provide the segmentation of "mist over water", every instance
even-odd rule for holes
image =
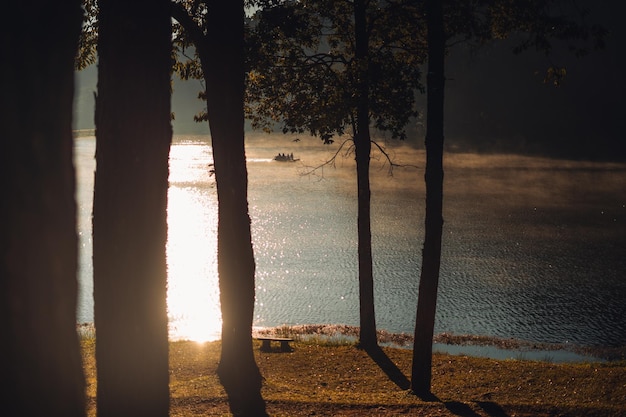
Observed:
[[[602,345],[626,345],[626,257],[626,164],[579,162],[507,155],[446,154],[445,162],[443,253],[435,333],[475,334],[544,342]],[[314,138],[272,137],[258,135],[247,139],[249,185],[248,196],[256,264],[256,287],[255,326],[268,326],[328,323],[358,325],[358,291],[355,170],[352,156],[337,159],[336,164],[303,176],[335,153],[339,144],[325,147]],[[170,156],[170,182],[168,216],[168,308],[171,338],[211,339],[220,337],[220,318],[216,258],[217,205],[214,178],[208,174],[212,156],[207,136],[176,136]],[[424,198],[424,152],[390,142],[387,149],[397,163],[416,167],[395,168],[392,177],[379,154],[372,161],[372,227],[377,327],[393,332],[413,333],[423,238]],[[81,294],[77,316],[79,322],[92,322],[93,314],[90,223],[93,180],[93,138],[76,139],[79,214]],[[299,162],[278,162],[271,160],[278,152],[293,153]]]

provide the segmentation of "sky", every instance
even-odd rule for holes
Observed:
[[[626,57],[621,52],[626,41],[626,31],[609,0],[600,0],[592,3],[592,20],[601,23],[611,32],[605,49],[578,59],[559,49],[549,58],[532,50],[516,56],[512,52],[513,43],[506,41],[491,44],[475,52],[462,45],[454,47],[450,52],[446,62],[446,109],[445,129],[447,149],[453,151],[508,152],[536,154],[579,159],[604,159],[626,161]],[[197,81],[181,81],[175,78],[173,88],[172,109],[175,114],[174,134],[208,134],[208,124],[193,122],[193,115],[202,110],[205,104],[196,98],[201,86]],[[94,94],[96,90],[97,68],[93,65],[77,74],[74,129],[93,129]],[[563,84],[557,88],[542,82],[544,71],[551,64],[567,66],[567,76]],[[409,140],[420,146],[423,142],[424,129],[419,125]],[[426,102],[422,96],[421,107]]]

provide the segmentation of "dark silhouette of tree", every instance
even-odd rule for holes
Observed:
[[[0,346],[0,372],[4,381],[0,396],[3,416],[85,416],[85,389],[79,342],[76,330],[77,276],[77,246],[75,190],[75,177],[72,158],[72,104],[74,89],[73,61],[77,51],[82,15],[79,1],[54,2],[34,0],[27,2],[9,2],[3,5],[4,22],[0,30],[0,52],[4,58],[0,71],[0,191],[0,315],[3,321],[3,337]]]
[[[430,393],[432,358],[432,345],[436,310],[441,254],[443,219],[442,209],[443,203],[443,155],[444,133],[443,125],[444,117],[444,93],[445,79],[444,72],[446,39],[444,29],[442,0],[426,0],[426,13],[428,49],[427,98],[427,126],[425,142],[427,158],[425,172],[426,198],[424,246],[422,252],[422,267],[420,277],[414,342],[411,381],[412,391],[418,395],[424,396]]]
[[[410,14],[393,1],[342,0],[343,1],[258,1],[258,5],[262,7],[251,24],[250,49],[251,74],[249,78],[247,103],[254,127],[269,129],[275,121],[283,124],[283,132],[301,133],[308,131],[330,144],[335,136],[351,131],[356,163],[358,210],[357,219],[360,316],[359,346],[368,350],[377,346],[374,300],[374,285],[371,237],[370,189],[371,125],[380,130],[390,131],[393,137],[404,138],[404,128],[412,116],[416,115],[414,103],[414,91],[421,88],[419,81],[419,46],[407,31]]]
[[[359,345],[366,349],[377,346],[374,300],[374,286],[371,235],[371,192],[369,176],[371,145],[369,110],[369,74],[370,70],[369,53],[369,40],[367,22],[367,6],[365,0],[354,0],[354,58],[357,69],[356,80],[356,114],[354,138],[355,155],[357,175],[357,197],[358,201],[357,218],[358,252],[359,277],[360,323]]]
[[[247,174],[244,143],[244,3],[240,1],[197,2],[192,4],[177,3],[173,5],[173,16],[182,26],[185,38],[180,38],[184,45],[193,43],[199,59],[189,67],[178,67],[185,77],[185,71],[193,71],[196,77],[201,75],[206,85],[207,112],[203,118],[208,120],[211,132],[218,200],[218,266],[222,322],[222,346],[218,374],[228,396],[231,412],[236,416],[266,416],[265,403],[261,395],[262,377],[254,359],[252,339],[252,328],[255,293],[255,264],[252,246],[247,197]]]
[[[569,50],[580,56],[586,55],[590,49],[602,47],[606,31],[600,26],[589,24],[583,19],[588,14],[588,10],[569,10],[560,8],[564,2],[556,0],[493,1],[489,0],[473,2],[433,0],[425,0],[426,9],[424,15],[426,21],[428,46],[427,107],[426,155],[427,159],[425,176],[426,192],[425,236],[423,250],[414,341],[411,387],[414,393],[423,397],[430,396],[432,373],[432,347],[441,257],[443,218],[442,214],[443,196],[444,93],[445,81],[445,57],[447,48],[458,42],[472,41],[478,44],[508,37],[515,34],[525,34],[513,52],[518,53],[531,48],[550,53],[554,41],[569,42]],[[565,70],[555,65],[547,69],[545,81],[558,85],[565,74]]]
[[[169,0],[99,0],[98,67],[98,95],[96,101],[96,163],[93,222],[93,246],[97,376],[97,408],[99,416],[167,416],[169,412],[168,329],[166,301],[166,263],[165,250],[167,231],[166,215],[168,180],[168,157],[172,134],[170,118],[171,22]]]
[[[204,111],[195,121],[209,121],[213,146],[214,168],[218,193],[218,261],[223,325],[222,344],[222,357],[219,369],[220,378],[225,387],[230,400],[231,410],[235,415],[265,415],[265,404],[260,393],[262,378],[254,359],[251,334],[254,304],[254,277],[255,269],[247,202],[247,174],[245,162],[243,102],[244,80],[243,1],[221,2],[185,0],[170,2],[170,15],[177,21],[174,32],[177,48],[174,58],[179,58],[178,53],[184,53],[187,47],[194,47],[197,59],[187,63],[175,62],[174,69],[183,79],[192,78],[203,80],[207,90],[199,94],[206,99],[210,115]],[[76,68],[82,68],[94,62],[94,48],[98,37],[97,24],[98,16],[93,14],[98,8],[93,0],[84,0],[86,9],[90,14],[83,28],[81,40],[83,49],[77,59]]]

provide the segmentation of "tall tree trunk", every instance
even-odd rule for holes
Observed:
[[[79,1],[54,2],[37,0],[28,2],[7,2],[3,10],[6,21],[0,28],[0,52],[6,61],[0,69],[0,191],[0,315],[3,321],[3,337],[0,346],[0,373],[4,381],[0,396],[2,415],[21,416],[85,416],[85,397],[80,348],[76,331],[77,275],[77,249],[75,190],[75,175],[73,166],[72,113],[74,66],[82,17]]]
[[[425,238],[422,257],[422,269],[420,279],[412,365],[412,389],[415,394],[424,396],[430,394],[432,371],[432,344],[434,329],[441,256],[441,250],[443,219],[442,213],[443,193],[443,153],[444,133],[443,129],[444,113],[443,107],[445,78],[444,73],[445,37],[443,21],[442,0],[428,0],[426,12],[428,35],[427,114],[426,152],[427,158],[425,175],[426,195]]]
[[[261,395],[262,377],[255,361],[251,337],[255,296],[255,264],[251,236],[247,197],[247,173],[244,143],[244,14],[243,1],[216,2],[211,9],[208,16],[205,52],[203,48],[201,60],[207,88],[207,106],[212,142],[218,199],[218,268],[222,317],[222,347],[218,373],[229,398],[230,408],[234,416],[266,416],[265,403]]]
[[[358,217],[358,245],[360,324],[359,347],[369,349],[377,346],[374,300],[373,268],[371,234],[371,195],[369,175],[370,165],[371,142],[369,126],[369,73],[368,40],[366,10],[366,4],[364,0],[354,0],[355,28],[355,60],[357,64],[357,111],[356,130],[354,139],[356,158],[357,181]]]
[[[170,119],[171,26],[169,0],[100,0],[99,31],[98,97],[96,103],[96,163],[93,223],[93,252],[97,375],[97,400],[98,416],[167,416],[169,412],[168,337],[166,298],[166,266],[165,249],[167,233],[166,213],[168,180],[168,157],[172,134]],[[139,47],[128,47],[131,43]]]

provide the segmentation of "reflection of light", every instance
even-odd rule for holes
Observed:
[[[217,340],[221,338],[221,320],[216,316],[214,321],[204,315],[205,311],[200,311],[192,314],[197,314],[196,317],[181,317],[170,320],[170,340],[189,340],[199,342],[204,342]]]
[[[215,193],[208,173],[209,155],[208,146],[175,144],[170,151],[170,186],[168,194],[168,240],[167,244],[168,290],[167,300],[170,325],[170,339],[179,340],[209,341],[219,339],[221,332],[221,319],[217,270],[217,206]]]

